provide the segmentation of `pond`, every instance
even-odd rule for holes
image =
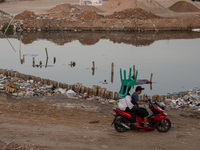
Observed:
[[[20,34],[18,33],[6,37],[2,34],[0,36],[0,54],[0,68],[17,71],[21,73],[32,75],[47,79],[69,84],[73,84],[78,82],[83,84],[84,86],[92,88],[93,85],[98,85],[110,91],[118,92],[121,84],[120,79],[120,68],[127,71],[127,75],[128,77],[129,68],[133,68],[133,64],[138,71],[138,79],[140,80],[145,79],[150,80],[151,73],[153,73],[152,84],[141,84],[145,89],[144,93],[151,95],[165,95],[169,93],[199,88],[200,84],[200,68],[199,70],[200,60],[199,58],[200,54],[200,33],[196,32],[145,32],[141,33],[105,32],[35,32],[24,32]],[[114,71],[112,76],[111,72],[111,66],[114,62]],[[42,61],[42,67],[37,67],[38,64]],[[48,56],[48,60],[47,60],[45,48],[47,49]],[[33,68],[33,56],[35,59],[35,65]],[[92,70],[94,60],[95,68],[96,69]],[[108,84],[103,84],[105,79]],[[74,61],[74,65],[69,65]],[[131,92],[135,92],[133,88]],[[20,37],[22,42],[20,43]]]

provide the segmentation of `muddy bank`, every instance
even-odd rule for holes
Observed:
[[[102,19],[93,21],[87,20],[81,21],[83,20],[68,20],[62,19],[64,20],[39,19],[35,19],[37,20],[25,20],[23,23],[23,27],[22,25],[23,30],[32,31],[60,31],[58,30],[65,31],[160,31],[158,30],[164,31],[175,30],[179,31],[184,30],[190,30],[194,28],[200,28],[200,19],[156,19],[140,20],[136,19],[130,20],[126,20],[108,19],[110,20]]]
[[[81,44],[86,45],[93,45],[97,43],[102,39],[107,39],[114,42],[115,43],[121,43],[130,44],[136,46],[146,46],[150,45],[156,41],[160,40],[179,39],[191,39],[200,38],[200,32],[195,32],[185,31],[179,32],[181,31],[162,31],[156,32],[152,31],[140,32],[107,32],[103,31],[99,32],[78,32],[70,31],[72,32],[66,31],[62,32],[58,31],[40,32],[28,32],[24,31],[21,35],[22,43],[26,44],[30,44],[35,41],[42,39],[45,39],[52,42],[57,44],[58,45],[63,45],[70,42],[78,40]],[[14,35],[10,35],[9,38],[15,38],[19,39],[18,33],[14,33]],[[0,33],[0,38],[5,38],[5,35],[2,33]]]

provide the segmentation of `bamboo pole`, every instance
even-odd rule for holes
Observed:
[[[6,29],[4,33],[5,34],[7,32],[8,28],[13,20],[15,16],[16,15],[14,15]]]
[[[48,55],[47,48],[45,48],[47,59],[48,57]]]

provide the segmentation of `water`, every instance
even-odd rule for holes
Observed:
[[[139,34],[133,33],[105,33],[89,33],[49,32],[43,33],[24,33],[21,36],[22,40],[21,49],[21,57],[19,52],[20,44],[20,36],[16,35],[8,37],[8,40],[1,34],[0,43],[1,46],[0,51],[0,68],[12,70],[12,69],[21,73],[28,74],[69,84],[73,84],[78,82],[83,84],[84,86],[92,88],[92,85],[98,85],[111,91],[118,92],[121,84],[119,74],[120,67],[123,70],[127,70],[127,76],[129,68],[135,66],[139,72],[138,79],[145,79],[150,80],[151,73],[153,73],[153,80],[152,91],[149,84],[142,85],[145,89],[144,93],[151,95],[157,94],[161,95],[173,92],[177,92],[195,88],[199,88],[200,84],[199,75],[200,77],[200,71],[199,67],[200,61],[199,57],[200,55],[200,33],[176,32],[154,33],[143,33]],[[38,64],[41,60],[43,65],[42,68],[32,66],[33,57],[35,57],[35,63]],[[111,82],[111,63],[114,62],[114,71],[113,82]],[[46,55],[45,48],[47,48],[49,58],[46,66]],[[93,60],[95,63],[95,69],[94,74],[91,68]],[[73,68],[69,65],[71,60],[77,64]],[[20,56],[22,60],[24,54],[25,62],[21,64]],[[108,84],[101,84],[105,79]],[[54,65],[54,57],[56,57],[56,61]],[[131,92],[135,92],[133,88]],[[9,40],[12,45],[9,44]]]

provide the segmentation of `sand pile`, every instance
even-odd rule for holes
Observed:
[[[102,11],[98,9],[98,8],[94,6],[84,5],[77,5],[76,7],[83,11],[91,11],[102,12]]]
[[[117,11],[121,11],[125,9],[131,8],[135,8],[138,7],[143,8],[143,6],[136,0],[110,0],[108,1],[99,7],[101,8],[101,9],[108,12]]]
[[[166,13],[171,12],[166,8],[164,7],[155,0],[138,0],[140,1],[136,0],[109,0],[109,1],[105,3],[101,6],[99,7],[103,10],[108,12],[121,11],[125,9],[133,8],[131,9],[137,8],[141,8],[148,11],[155,13]]]
[[[83,5],[77,5],[65,4],[62,4],[58,5],[48,10],[48,12],[55,12],[62,11],[72,13],[80,13],[84,11],[92,11],[101,12],[99,9],[93,6]]]
[[[78,19],[83,20],[97,20],[103,18],[94,11],[85,11],[81,13],[77,16]]]
[[[200,10],[200,8],[199,10],[196,6],[189,2],[184,1],[180,1],[176,3],[170,7],[168,8],[171,10],[175,12],[199,12]]]
[[[136,19],[134,18],[141,19],[150,19],[159,18],[161,17],[157,16],[154,14],[150,12],[144,10],[140,8],[135,8],[137,9],[126,9],[122,11],[117,12],[113,12],[115,13],[110,15],[105,16],[105,18],[112,19]]]
[[[81,5],[75,5],[65,4],[61,4],[59,5],[58,5],[48,10],[49,13],[47,14],[41,15],[45,18],[51,18],[56,19],[61,18],[65,19],[63,18],[69,19],[76,16],[76,14],[81,14],[79,13],[83,12],[85,13],[81,15],[80,20],[82,17],[82,20],[94,20],[98,19],[99,15],[95,14],[91,14],[91,16],[87,16],[89,15],[85,12],[83,11],[97,11],[93,13],[99,12],[101,11],[97,8],[93,6]]]
[[[38,16],[33,13],[35,12],[28,11],[26,10],[21,13],[15,16],[15,19],[24,20],[28,19],[26,20],[32,20],[37,18]]]
[[[70,13],[63,11],[57,11],[59,12],[54,12],[47,14],[40,15],[42,16],[42,17],[50,19],[59,19],[57,18],[66,19],[71,18]]]
[[[69,4],[62,4],[58,5],[48,10],[48,12],[56,12],[61,11],[75,13],[80,13],[81,12],[79,8],[78,10],[78,8],[73,6]]]

